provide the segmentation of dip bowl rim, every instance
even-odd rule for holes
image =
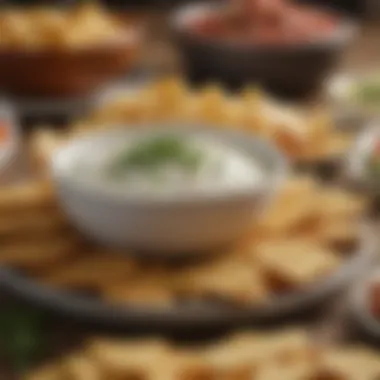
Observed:
[[[288,163],[286,158],[274,144],[261,138],[240,132],[227,130],[201,124],[181,124],[180,128],[177,123],[161,124],[148,123],[140,125],[138,129],[130,128],[126,125],[116,125],[105,130],[92,132],[76,137],[56,150],[53,154],[51,162],[51,170],[54,182],[69,187],[71,191],[78,191],[108,202],[128,204],[132,206],[156,205],[160,206],[198,203],[221,202],[255,198],[258,194],[268,191],[276,191],[284,181],[288,173]],[[254,184],[237,189],[225,189],[217,191],[209,191],[205,192],[199,191],[171,192],[169,196],[157,196],[152,191],[144,195],[140,194],[117,191],[111,191],[105,186],[93,186],[93,183],[84,181],[62,169],[62,162],[76,150],[80,151],[84,149],[83,144],[95,143],[100,144],[103,139],[112,138],[119,136],[142,136],[152,134],[171,134],[189,136],[211,136],[231,146],[243,147],[248,156],[261,158],[260,166],[264,165],[266,159],[274,166],[264,177],[263,184]],[[255,154],[253,150],[261,150]],[[93,153],[96,154],[96,148]]]

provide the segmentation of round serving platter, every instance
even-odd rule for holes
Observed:
[[[88,296],[63,292],[42,285],[12,270],[5,268],[0,269],[0,285],[12,295],[20,299],[64,316],[106,326],[119,327],[137,327],[159,329],[172,329],[188,327],[226,327],[238,324],[278,319],[297,313],[305,312],[309,309],[328,299],[351,282],[364,269],[374,260],[375,243],[370,227],[364,226],[359,247],[353,252],[336,272],[322,280],[307,286],[303,290],[271,298],[263,304],[245,307],[207,302],[187,304],[178,304],[177,306],[157,308],[122,306],[117,306],[105,303],[99,299]]]
[[[0,269],[0,285],[12,294],[24,301],[29,302],[64,316],[107,326],[116,326],[125,327],[136,326],[161,329],[171,329],[187,327],[194,327],[225,326],[266,320],[279,319],[295,313],[306,311],[324,301],[348,284],[360,270],[372,261],[374,249],[374,243],[370,229],[365,226],[359,246],[356,250],[347,256],[346,260],[336,272],[320,281],[307,286],[299,291],[274,297],[262,304],[245,307],[216,303],[207,302],[187,304],[179,304],[171,307],[159,308],[123,306],[116,306],[90,296],[64,292],[49,288],[30,279],[17,272],[7,268]],[[336,178],[334,174],[339,170],[345,157],[330,157],[325,160],[299,165],[308,172],[318,172],[318,168],[333,168],[330,174]],[[107,101],[121,92],[124,94],[130,91],[131,97],[142,82],[137,81],[132,84],[124,85],[120,88],[115,88],[100,95],[95,102],[98,106]],[[337,125],[337,128],[348,129],[349,132],[359,130],[362,126],[346,128],[346,125]]]

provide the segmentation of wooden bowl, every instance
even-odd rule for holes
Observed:
[[[132,36],[127,34],[117,41],[85,49],[71,50],[44,50],[38,51],[0,50],[0,91],[10,95],[26,97],[47,97],[62,98],[87,95],[108,82],[127,72],[134,62],[138,51],[138,33]]]

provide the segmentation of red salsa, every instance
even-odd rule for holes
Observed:
[[[306,6],[293,3],[288,0],[230,0],[227,6],[217,11],[208,13],[201,16],[191,24],[193,31],[204,37],[242,43],[265,44],[289,44],[309,42],[318,40],[330,35],[335,29],[338,20],[334,15]]]
[[[380,321],[380,282],[375,282],[375,283],[371,285],[370,290],[369,296],[370,308],[372,314],[376,319]]]

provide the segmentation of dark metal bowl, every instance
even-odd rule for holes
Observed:
[[[221,5],[209,3],[182,6],[172,14],[170,22],[183,62],[185,72],[191,81],[197,83],[212,81],[222,82],[232,88],[238,88],[248,83],[259,83],[269,90],[282,96],[293,97],[302,97],[314,94],[323,82],[327,75],[337,62],[342,51],[354,39],[356,28],[351,21],[341,18],[334,33],[326,40],[301,44],[272,46],[264,45],[238,45],[233,43],[214,40],[199,36],[192,32],[189,27],[190,22],[200,16],[217,10]]]

